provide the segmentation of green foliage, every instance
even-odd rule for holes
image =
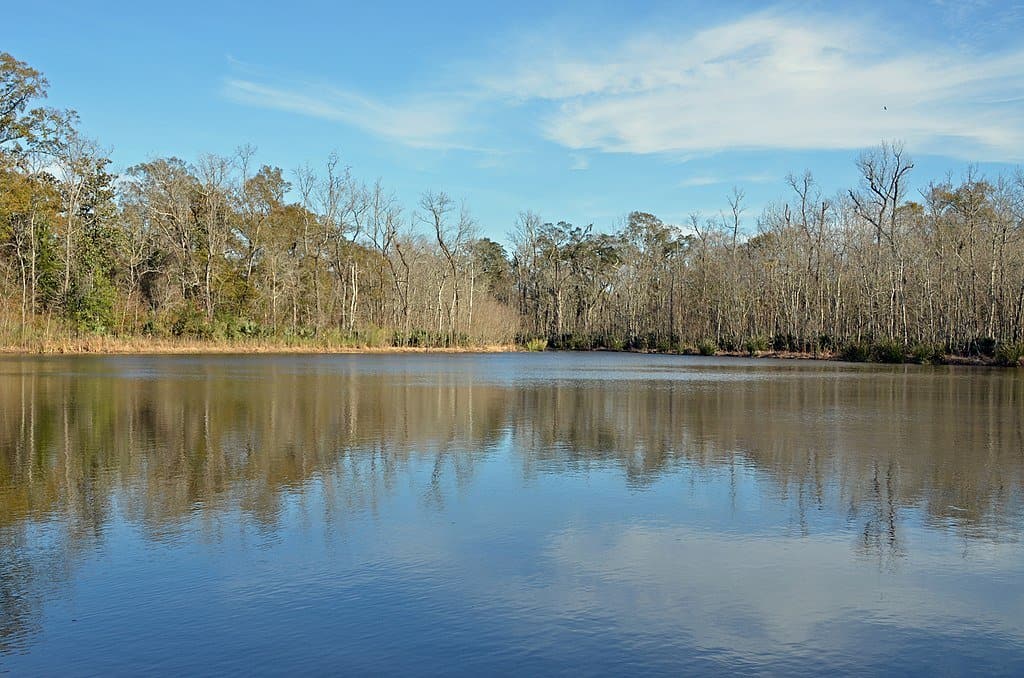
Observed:
[[[420,329],[416,329],[411,331],[403,343],[408,346],[413,347],[424,347],[437,345],[437,339],[435,333]]]
[[[375,348],[384,347],[392,345],[393,333],[385,329],[376,327],[369,327],[356,332],[354,337],[361,347],[370,347]]]
[[[577,335],[573,335],[571,343],[572,350],[581,351],[586,351],[601,347],[602,343],[600,339],[588,334],[581,334]]]
[[[745,348],[746,342],[738,340],[732,337],[723,336],[718,338],[717,345],[721,350],[728,352],[735,352],[739,351],[743,348]]]
[[[250,174],[251,148],[235,157],[158,158],[131,168],[119,179],[108,173],[109,158],[78,133],[75,113],[35,107],[48,89],[42,73],[0,52],[0,292],[7,301],[4,320],[22,336],[69,329],[88,334],[122,333],[237,341],[271,338],[299,347],[453,347],[512,338],[529,349],[624,350],[692,353],[833,352],[850,361],[936,363],[946,351],[1003,364],[1019,364],[1021,345],[1003,341],[1020,337],[1020,240],[997,239],[1024,195],[1024,183],[1011,179],[1004,188],[972,176],[956,187],[950,181],[929,187],[924,206],[883,196],[889,232],[875,232],[875,244],[856,235],[874,219],[863,208],[872,181],[913,166],[897,147],[887,143],[857,160],[866,184],[844,205],[826,200],[811,224],[804,209],[765,210],[755,233],[739,238],[740,191],[734,194],[733,223],[694,215],[687,226],[667,224],[652,214],[635,210],[614,234],[523,213],[508,249],[491,239],[473,236],[473,220],[442,193],[423,197],[435,220],[403,219],[400,205],[379,186],[365,187],[331,156],[325,177],[303,171],[296,196],[281,169],[266,164]],[[808,174],[796,190],[803,206],[821,197]],[[880,249],[882,235],[905,251],[897,258]],[[951,270],[934,256],[956,251],[960,263]],[[923,343],[939,326],[946,333],[945,346]],[[876,340],[899,326],[907,341]],[[966,217],[979,237],[960,237]],[[922,264],[902,268],[903,254]],[[1003,242],[998,251],[986,252],[986,242]],[[987,286],[973,284],[997,270]]]
[[[56,240],[52,226],[49,222],[44,222],[39,225],[38,236],[39,240],[36,253],[37,291],[37,300],[41,308],[52,309],[59,308],[61,301],[61,269],[56,248]]]
[[[905,362],[906,354],[903,344],[893,340],[879,340],[872,342],[865,341],[849,343],[838,353],[841,359],[850,362],[869,362],[893,364],[899,364]]]
[[[40,72],[30,67],[27,63],[16,60],[11,54],[0,52],[0,121],[0,146],[13,142],[15,152],[20,151],[20,143],[33,141],[38,137],[45,133],[45,122],[52,112],[41,108],[28,109],[29,102],[46,97],[48,82]]]
[[[636,351],[645,351],[653,349],[658,345],[658,339],[654,333],[643,333],[630,338],[626,343],[626,349]]]
[[[498,243],[488,238],[477,239],[470,250],[474,260],[474,264],[479,273],[480,278],[485,288],[495,298],[507,303],[512,293],[512,276],[511,269],[505,249]]]
[[[818,337],[817,349],[823,351],[832,351],[838,349],[839,345],[833,337],[827,334],[823,334]]]
[[[465,333],[460,333],[452,337],[446,332],[438,332],[421,329],[414,329],[406,337],[401,333],[393,333],[392,345],[422,348],[442,348],[472,345],[471,337]]]
[[[745,343],[745,347],[748,354],[753,355],[758,354],[756,353],[767,351],[770,345],[769,340],[765,337],[755,337],[748,339]]]
[[[881,340],[874,343],[871,347],[871,359],[873,362],[882,363],[899,364],[905,362],[905,354],[904,347],[901,343],[891,340]]]
[[[718,346],[716,342],[710,340],[706,340],[699,343],[697,347],[699,354],[705,356],[713,356],[717,354],[718,350]]]
[[[1011,366],[1015,367],[1024,365],[1024,341],[1017,343],[1002,343],[997,350],[995,357],[997,363],[1004,366]]]
[[[288,327],[284,333],[285,338],[304,340],[312,339],[317,336],[316,328],[308,326],[301,326]]]
[[[117,248],[118,240],[116,232],[106,223],[100,221],[99,216],[111,208],[112,195],[108,185],[112,178],[101,170],[106,163],[105,159],[98,163],[101,167],[100,176],[95,176],[89,203],[94,205],[83,226],[83,235],[76,250],[75,263],[70,275],[71,285],[64,303],[66,315],[81,333],[106,334],[114,328],[116,314],[115,310],[118,294],[114,281],[116,273],[112,258]]]
[[[215,335],[214,327],[208,322],[205,313],[194,303],[188,302],[171,314],[170,323],[170,329],[173,336],[201,339],[212,339]]]
[[[597,347],[597,343],[587,334],[568,334],[560,336],[553,342],[548,341],[552,348],[565,350],[580,351],[587,351]]]
[[[995,357],[998,344],[997,340],[992,337],[976,337],[968,343],[965,351],[966,355],[991,358]]]
[[[271,328],[264,327],[255,321],[247,318],[238,317],[231,315],[227,315],[218,318],[214,325],[213,331],[216,338],[230,340],[258,339],[272,336],[273,332]]]
[[[848,362],[867,362],[871,356],[871,345],[866,342],[852,342],[844,347],[839,353],[841,359]]]
[[[526,351],[539,352],[546,350],[548,343],[547,339],[541,338],[534,338],[528,340],[525,345]]]
[[[910,354],[914,362],[920,364],[939,364],[943,361],[944,351],[942,347],[938,345],[927,343],[917,343],[912,346]]]
[[[115,320],[114,307],[116,300],[116,290],[110,279],[105,276],[99,275],[85,279],[79,279],[72,287],[66,307],[68,317],[80,333],[107,334],[112,330]]]

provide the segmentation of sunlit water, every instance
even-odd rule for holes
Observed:
[[[583,674],[763,672],[789,674],[1024,674],[1024,375],[1014,371],[853,365],[607,354],[508,355],[0,358],[0,672],[61,675],[142,673]]]

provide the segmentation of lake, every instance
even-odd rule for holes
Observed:
[[[61,675],[278,673],[417,674],[947,674],[1024,675],[1024,376],[1019,371],[598,353],[469,355],[0,357],[0,672]]]

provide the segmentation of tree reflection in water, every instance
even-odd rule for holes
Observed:
[[[1021,538],[1024,382],[1015,372],[955,369],[879,368],[805,364],[658,362],[643,379],[617,373],[607,380],[583,370],[586,357],[566,357],[537,373],[522,368],[531,357],[461,357],[375,358],[365,368],[358,358],[198,358],[4,359],[0,365],[0,562],[0,653],[12,651],[36,630],[41,600],[67,583],[79,558],[103,541],[105,527],[117,516],[141,529],[149,540],[172,539],[197,518],[215,541],[219,515],[234,510],[270,534],[280,527],[283,501],[317,487],[327,522],[341,526],[352,512],[375,511],[411,479],[410,466],[426,462],[433,467],[426,484],[415,489],[425,510],[441,510],[451,489],[472,487],[480,463],[496,455],[511,455],[526,482],[543,476],[618,469],[636,492],[674,473],[693,482],[711,476],[725,478],[734,510],[740,473],[750,471],[765,483],[761,500],[792,506],[791,533],[800,537],[815,532],[815,515],[825,512],[860,528],[852,553],[890,564],[914,547],[901,537],[906,516],[970,542],[1016,542]]]

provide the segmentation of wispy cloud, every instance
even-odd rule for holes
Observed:
[[[434,98],[418,96],[400,104],[389,103],[360,93],[318,83],[295,81],[280,83],[265,78],[226,78],[224,85],[224,95],[239,103],[264,108],[285,111],[305,116],[338,122],[353,126],[373,135],[413,148],[443,149],[471,149],[470,145],[462,143],[459,139],[459,133],[464,130],[466,114],[464,102],[452,96]]]
[[[874,26],[842,20],[763,13],[687,34],[635,35],[599,53],[575,53],[557,45],[545,51],[534,49],[512,69],[484,77],[481,82],[493,92],[519,102],[535,102],[547,107],[541,132],[552,141],[569,148],[634,153],[709,153],[738,149],[849,149],[872,145],[884,138],[903,138],[913,150],[977,159],[1016,160],[1024,158],[1024,108],[1013,100],[1024,94],[1024,48],[992,55],[939,46],[902,44]]]
[[[763,173],[761,174],[751,174],[725,177],[708,175],[697,175],[685,178],[679,182],[679,186],[684,187],[699,187],[732,184],[744,184],[767,183],[781,178],[771,174]]]
[[[678,184],[683,187],[698,187],[714,185],[723,183],[723,180],[717,177],[709,176],[694,176],[683,179]]]
[[[1024,161],[1024,46],[992,53],[951,43],[923,42],[862,21],[776,10],[752,14],[723,24],[690,30],[628,31],[620,41],[591,50],[554,39],[527,41],[530,46],[499,55],[495,61],[479,60],[446,88],[387,97],[307,79],[268,77],[234,61],[223,93],[236,102],[344,123],[396,144],[425,149],[464,149],[497,154],[521,150],[533,134],[572,151],[570,170],[587,170],[591,152],[666,154],[677,160],[736,150],[844,150],[868,147],[884,139],[903,139],[911,151],[975,160]],[[720,183],[716,177],[698,176],[682,180],[684,187]]]

